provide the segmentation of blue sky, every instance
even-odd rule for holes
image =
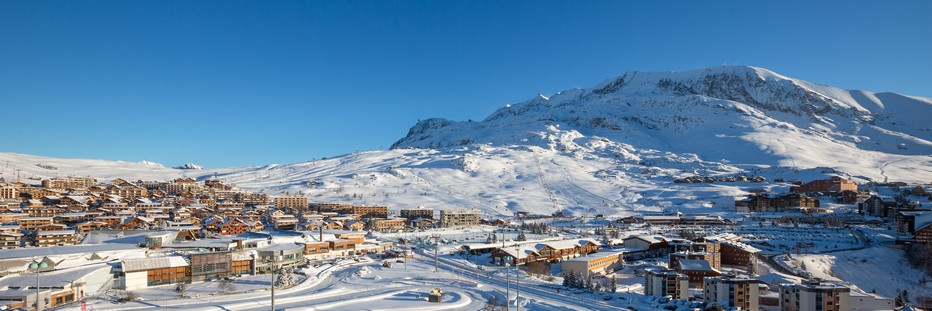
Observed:
[[[52,156],[136,161],[145,159],[171,165],[193,162],[209,167],[257,165],[298,162],[365,150],[388,148],[418,120],[433,117],[480,120],[501,106],[575,87],[588,87],[629,70],[674,71],[726,64],[762,66],[788,76],[844,88],[895,92],[932,98],[932,25],[930,1],[746,2],[684,1],[680,2],[588,1],[584,2],[512,1],[144,1],[1,1],[0,6],[0,106],[4,136],[0,151]]]

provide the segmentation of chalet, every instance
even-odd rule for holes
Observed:
[[[567,260],[596,252],[599,248],[598,244],[595,240],[589,239],[572,239],[574,240],[550,241],[538,243],[534,246],[536,253],[541,257],[551,262],[557,262]]]
[[[24,230],[33,230],[39,226],[43,225],[52,224],[54,219],[51,217],[24,217],[16,220],[19,226]]]
[[[40,247],[73,245],[77,244],[77,235],[75,230],[47,230],[45,231],[34,231],[31,235],[33,245]]]
[[[249,231],[254,232],[261,232],[265,231],[265,227],[261,221],[243,221],[250,227]]]
[[[22,233],[16,232],[10,232],[4,231],[0,233],[0,249],[14,249],[20,247],[23,235]]]
[[[182,222],[191,223],[192,226],[200,226],[202,222],[201,223],[201,219],[194,217],[186,217],[184,218],[174,218],[176,223],[177,222]]]
[[[107,228],[111,225],[109,223],[101,221],[97,221],[91,220],[93,221],[88,221],[77,224],[76,227],[77,231],[81,234],[87,234],[88,232],[101,230],[102,229]]]
[[[345,230],[356,231],[361,231],[365,230],[365,223],[361,221],[357,220],[353,220],[344,224],[344,228]]]
[[[523,265],[532,262],[546,260],[546,258],[540,255],[535,247],[528,245],[520,245],[495,249],[491,254],[492,262],[499,265]]]
[[[343,222],[335,220],[329,220],[325,221],[324,228],[326,230],[341,230],[343,227]]]
[[[245,221],[258,221],[261,219],[261,215],[262,214],[257,211],[253,210],[248,210],[241,212],[241,214],[237,217],[244,220]]]
[[[295,230],[298,222],[296,218],[292,215],[280,215],[278,216],[272,216],[271,218],[273,226],[276,230]]]
[[[120,226],[121,229],[147,229],[154,225],[154,220],[150,218],[136,216],[136,217],[127,218]]]
[[[420,229],[425,229],[432,228],[436,227],[437,224],[435,220],[430,218],[417,218],[409,221],[409,226],[413,228]]]
[[[18,222],[19,220],[20,219],[25,218],[29,218],[29,215],[25,213],[0,213],[0,223],[7,223]]]
[[[187,218],[192,216],[191,212],[188,208],[184,207],[179,207],[172,210],[171,215],[172,215],[174,220],[177,220]]]
[[[220,235],[237,235],[245,233],[251,231],[253,227],[243,221],[236,218],[226,218],[217,225],[217,230],[216,232]]]
[[[63,196],[60,201],[62,205],[63,204],[67,205],[70,209],[75,210],[86,210],[90,206],[96,204],[96,198],[91,196]]]

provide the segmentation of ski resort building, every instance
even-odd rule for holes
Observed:
[[[688,282],[689,278],[685,275],[672,270],[662,269],[649,269],[645,271],[645,279],[644,294],[650,296],[657,296],[661,297],[670,296],[674,299],[682,299],[689,298],[688,289]]]
[[[116,280],[116,287],[120,289],[130,290],[160,285],[170,284],[174,284],[182,282],[186,283],[191,281],[191,268],[188,262],[181,256],[166,256],[164,257],[154,257],[124,260],[115,270]]]
[[[780,292],[780,307],[782,311],[845,311],[850,310],[850,288],[839,284],[824,282],[817,280],[805,280],[800,284],[782,284]]]
[[[480,224],[480,212],[476,209],[461,209],[457,210],[441,210],[440,217],[441,226],[446,228],[459,227],[472,227]]]
[[[619,251],[613,252],[599,252],[584,256],[562,261],[562,268],[564,273],[573,272],[582,275],[587,275],[590,273],[596,274],[606,272],[610,272],[619,267],[624,263],[624,256],[625,252]]]
[[[755,311],[759,310],[759,298],[761,281],[755,279],[730,275],[715,277],[707,277],[703,279],[704,298],[704,302],[717,304],[721,307],[739,307],[743,310]]]

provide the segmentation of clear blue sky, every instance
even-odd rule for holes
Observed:
[[[0,116],[4,130],[0,151],[52,156],[136,161],[145,159],[171,165],[193,162],[209,167],[291,163],[358,151],[385,148],[403,136],[417,120],[431,117],[480,120],[499,107],[573,87],[589,87],[628,70],[673,71],[725,64],[762,66],[788,76],[844,88],[889,91],[932,98],[932,1],[736,1],[732,3],[701,1],[662,2],[606,1],[529,2],[493,1],[60,1],[1,1],[0,6]]]

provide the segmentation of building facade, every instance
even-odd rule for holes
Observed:
[[[684,299],[689,297],[688,290],[688,277],[685,275],[672,270],[655,270],[645,270],[645,290],[644,294],[650,296],[660,296],[658,297],[670,296],[674,299]]]
[[[708,277],[703,280],[704,298],[704,302],[717,304],[721,307],[740,307],[742,310],[759,311],[759,299],[760,285],[761,281],[755,279],[729,276],[720,276],[718,277]]]
[[[440,214],[441,226],[449,228],[454,227],[470,227],[479,225],[480,221],[480,217],[479,210],[475,209],[460,209],[456,210],[441,210]]]
[[[782,311],[845,311],[850,310],[849,297],[850,299],[850,288],[838,284],[816,281],[805,281],[801,284],[785,284],[781,285],[780,296],[780,307]]]

